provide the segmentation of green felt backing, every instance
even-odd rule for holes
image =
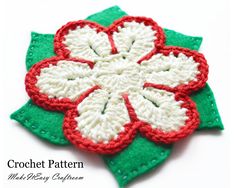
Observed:
[[[171,146],[162,145],[158,145],[138,135],[134,140],[125,150],[114,156],[103,156],[104,160],[111,171],[114,175],[121,187],[125,185],[136,177],[160,165],[169,155],[171,150]],[[63,114],[57,112],[47,111],[37,106],[30,100],[29,102],[11,115],[11,118],[16,120],[31,132],[40,137],[56,144],[66,145],[68,142],[63,135],[62,128]],[[192,99],[196,102],[198,110],[200,114],[201,122],[199,129],[223,129],[223,127],[216,105],[213,94],[208,85],[205,88],[193,94]],[[41,34],[33,32],[31,35],[31,42],[27,53],[26,62],[27,71],[31,66],[41,60],[54,56],[53,44],[54,34]],[[166,45],[179,46],[189,48],[193,50],[198,50],[202,41],[202,37],[192,37],[168,29],[164,29],[166,36]],[[90,16],[87,19],[98,23],[105,26],[109,25],[115,20],[127,14],[118,7],[115,6]]]
[[[117,6],[112,6],[114,7],[111,7],[100,12],[99,12],[87,17],[86,20],[87,20],[91,21],[96,22],[106,27],[112,24],[113,22],[114,21],[128,14],[122,10]]]
[[[41,138],[48,140],[52,143],[61,145],[68,144],[70,143],[65,138],[62,129],[62,125],[64,117],[63,113],[47,111],[40,107],[36,106],[30,99],[26,104],[17,111],[11,115],[11,118],[16,120],[22,125],[33,133]]]
[[[164,29],[164,32],[166,36],[166,45],[169,46],[178,46],[191,49],[192,50],[199,50],[200,46],[202,42],[202,37],[198,37],[194,36],[195,37],[188,36],[178,32],[172,31],[174,30]]]
[[[54,43],[53,45],[54,35],[52,34],[45,34],[47,35],[36,33],[37,32],[32,32],[31,35],[31,40],[30,45],[27,52],[26,59],[26,66],[27,72],[31,67],[31,66],[40,61],[46,58],[48,58],[54,56],[55,56],[54,49]]]
[[[158,145],[152,142],[146,141],[147,140],[139,135],[137,135],[136,139],[128,147],[125,151],[113,156],[103,156],[104,160],[114,175],[118,182],[120,187],[124,186],[129,182],[140,175],[149,171],[164,162],[169,156],[171,152],[172,146],[170,145]]]
[[[198,130],[211,129],[223,130],[224,128],[219,114],[214,96],[212,91],[208,84],[206,84],[206,86],[202,89],[197,92],[196,92],[191,95],[191,99],[196,103],[200,116],[200,124]]]

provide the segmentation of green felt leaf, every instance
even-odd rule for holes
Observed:
[[[177,46],[191,49],[192,50],[199,50],[200,46],[202,42],[202,37],[188,36],[178,32],[172,31],[174,30],[164,29],[164,32],[166,36],[166,45],[169,46]]]
[[[69,143],[65,138],[62,129],[62,125],[64,117],[64,114],[57,112],[55,112],[47,111],[36,105],[30,100],[27,103],[18,110],[11,115],[11,119],[13,119],[17,121],[30,131],[41,138],[48,140],[52,143],[62,145],[70,144]]]
[[[40,61],[46,58],[51,58],[49,57],[55,56],[53,43],[54,37],[54,35],[52,34],[41,34],[34,32],[32,32],[31,35],[31,40],[30,45],[27,52],[26,59],[26,68],[28,71],[31,67],[31,66]]]
[[[208,84],[204,87],[204,88],[197,92],[191,95],[191,99],[196,103],[198,111],[200,115],[200,119],[201,121],[198,130],[211,129],[223,130],[224,128],[218,111],[214,96],[212,91]]]
[[[87,20],[91,21],[96,22],[106,27],[112,24],[113,22],[114,21],[128,14],[126,13],[117,6],[112,6],[114,7],[111,7],[102,11],[92,15],[86,18]]]
[[[137,135],[137,136],[131,145],[130,144],[126,150],[113,156],[105,156],[103,157],[105,162],[114,175],[118,182],[121,188],[122,187],[123,187],[129,182],[138,176],[149,171],[162,163],[168,158],[170,154],[172,149],[170,145],[158,145],[154,143],[147,140],[139,135]]]

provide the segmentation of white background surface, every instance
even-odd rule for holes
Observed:
[[[225,129],[221,134],[211,131],[196,133],[192,136],[177,143],[174,148],[171,156],[165,164],[131,183],[128,187],[133,188],[169,188],[173,187],[188,188],[206,188],[210,187],[217,188],[227,188],[232,186],[229,182],[229,171],[232,175],[231,161],[235,159],[230,149],[233,145],[229,138],[234,132],[234,123],[229,118],[230,88],[233,83],[229,75],[229,62],[232,58],[229,54],[232,50],[232,43],[228,43],[233,39],[229,35],[229,22],[233,22],[229,18],[229,9],[232,5],[226,0],[215,0],[211,1],[199,0],[194,1],[184,0],[171,1],[167,0],[84,0],[68,0],[64,1],[54,0],[6,0],[1,2],[1,22],[0,76],[1,83],[0,98],[1,154],[1,172],[0,187],[9,188],[22,187],[26,188],[49,187],[91,188],[95,187],[110,188],[118,187],[116,181],[98,156],[88,154],[75,150],[72,146],[60,147],[49,144],[37,138],[15,122],[9,119],[9,115],[24,104],[29,99],[24,89],[25,65],[25,56],[30,40],[30,32],[35,31],[41,33],[55,33],[58,28],[69,21],[81,19],[114,5],[118,5],[130,15],[135,15],[151,17],[162,27],[172,29],[190,35],[198,35],[204,38],[200,51],[205,54],[210,66],[209,83],[214,92]],[[26,161],[31,158],[36,161],[52,159],[56,160],[83,161],[85,165],[85,169],[58,170],[58,172],[65,173],[69,172],[86,177],[80,182],[67,181],[67,183],[53,182],[51,181],[45,184],[41,182],[29,182],[25,181],[17,182],[6,180],[9,173],[14,171],[7,168],[6,162],[10,159],[18,161]],[[54,170],[45,169],[43,172],[53,174]],[[16,172],[29,172],[34,170],[22,170]]]

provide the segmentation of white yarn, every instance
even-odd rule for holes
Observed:
[[[196,75],[200,73],[198,70],[198,63],[194,61],[193,57],[188,57],[182,53],[179,54],[177,58],[174,54],[170,52],[169,56],[166,56],[160,53],[155,55],[149,60],[141,62],[141,68],[142,76],[144,76],[147,83],[148,82],[162,84],[169,86],[174,87],[181,84],[188,84],[188,82],[193,80],[197,81]]]
[[[41,93],[43,93],[47,94],[49,98],[71,98],[69,99],[74,100],[76,99],[83,93],[93,86],[95,86],[95,83],[89,78],[92,74],[90,67],[86,64],[70,61],[64,60],[57,62],[57,65],[50,65],[49,67],[41,69],[41,72],[39,76],[37,76],[37,81],[36,85],[40,90]]]
[[[77,122],[77,129],[84,137],[89,139],[96,143],[101,142],[108,143],[112,139],[116,139],[120,132],[124,131],[124,125],[130,121],[128,113],[123,99],[120,95],[110,94],[104,90],[97,90],[92,93],[79,104],[77,108],[79,113],[79,117],[75,118]]]
[[[142,89],[143,83],[144,80],[140,77],[139,70],[139,64],[135,63],[128,62],[124,60],[119,60],[121,61],[105,62],[100,62],[96,64],[93,73],[95,82],[107,91],[109,92],[123,94],[121,93],[129,92],[133,92],[138,91]]]
[[[120,28],[113,35],[115,44],[119,52],[118,54],[110,55],[111,48],[106,34],[101,32],[97,34],[95,30],[87,26],[70,31],[64,42],[70,51],[72,57],[78,57],[95,61],[93,70],[87,64],[63,60],[59,61],[56,65],[50,65],[49,67],[41,69],[41,73],[37,78],[37,86],[41,93],[47,94],[51,98],[68,98],[75,100],[84,92],[96,85],[100,85],[102,89],[97,90],[92,93],[79,104],[77,108],[80,116],[76,118],[77,124],[77,129],[86,138],[90,139],[96,143],[100,142],[107,143],[112,139],[116,139],[119,133],[124,130],[124,125],[130,121],[129,115],[121,94],[127,93],[132,104],[139,119],[149,123],[153,129],[159,129],[165,132],[176,131],[182,127],[187,119],[186,113],[187,109],[180,107],[182,101],[176,101],[173,93],[162,90],[150,88],[143,89],[144,82],[148,82],[166,85],[172,87],[178,86],[180,84],[186,84],[192,80],[196,80],[199,73],[198,64],[192,57],[188,57],[181,52],[177,57],[172,52],[168,56],[161,54],[154,55],[151,59],[138,64],[135,62],[152,50],[155,32],[148,26],[146,26],[142,23],[128,22],[124,24],[124,28]],[[91,44],[93,49],[88,46]],[[134,44],[131,43],[134,39]]]
[[[138,23],[134,21],[130,22],[126,22],[124,23],[124,27],[120,27],[118,28],[118,32],[114,32],[113,35],[114,42],[119,53],[124,54],[129,61],[133,61],[135,62],[148,53],[154,48],[154,40],[157,39],[155,35],[156,31],[152,30],[151,26],[147,26],[143,23]]]
[[[97,33],[97,30],[88,26],[82,28],[78,26],[75,30],[69,30],[68,34],[64,36],[65,40],[63,42],[66,46],[67,49],[71,51],[70,57],[82,58],[88,60],[95,61],[107,59],[108,56],[113,56],[111,53],[111,46],[106,33],[102,32]],[[113,32],[113,39],[116,47],[119,53],[130,61],[134,61],[135,62],[148,53],[154,48],[154,41],[156,38],[155,33],[157,32],[152,30],[151,26],[145,26],[144,23],[138,23],[133,21],[131,22],[125,22],[123,27],[119,27],[117,32]]]
[[[175,56],[171,53],[168,57],[161,54],[154,55],[149,61],[143,61],[140,65],[123,59],[119,56],[110,59],[110,61],[101,61],[97,62],[92,70],[90,68],[87,64],[63,60],[64,61],[59,61],[57,65],[52,65],[47,68],[43,68],[40,75],[36,78],[38,79],[36,86],[40,89],[40,93],[45,93],[51,98],[55,97],[58,98],[68,98],[75,100],[85,91],[95,85],[99,85],[108,92],[117,93],[121,94],[122,93],[140,92],[145,82],[161,84],[174,87],[180,84],[186,84],[192,80],[197,80],[196,76],[199,72],[197,68],[199,64],[195,62],[192,57],[188,57],[181,53],[178,57]],[[75,80],[67,80],[73,78]]]
[[[188,118],[186,114],[186,110],[185,108],[181,108],[182,101],[176,101],[173,93],[162,90],[151,88],[146,88],[142,90],[140,94],[131,94],[129,95],[129,99],[139,119],[144,121],[150,124],[153,129],[159,129],[165,132],[178,131],[181,126],[185,125],[185,120],[189,119]]]
[[[70,30],[68,34],[64,36],[65,40],[63,42],[66,46],[67,49],[71,51],[70,56],[70,57],[81,58],[88,60],[94,61],[98,58],[107,56],[111,54],[111,48],[108,37],[106,33],[102,32],[97,33],[96,29],[95,28],[91,28],[88,26],[86,26],[82,28],[78,26],[75,30]]]

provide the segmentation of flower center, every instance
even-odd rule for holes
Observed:
[[[139,91],[142,88],[143,84],[143,80],[140,75],[139,69],[139,65],[135,63],[131,63],[123,60],[122,61],[112,62],[101,62],[95,65],[95,68],[93,69],[96,82],[96,84],[100,86],[105,90],[111,93],[116,93],[120,94]]]

